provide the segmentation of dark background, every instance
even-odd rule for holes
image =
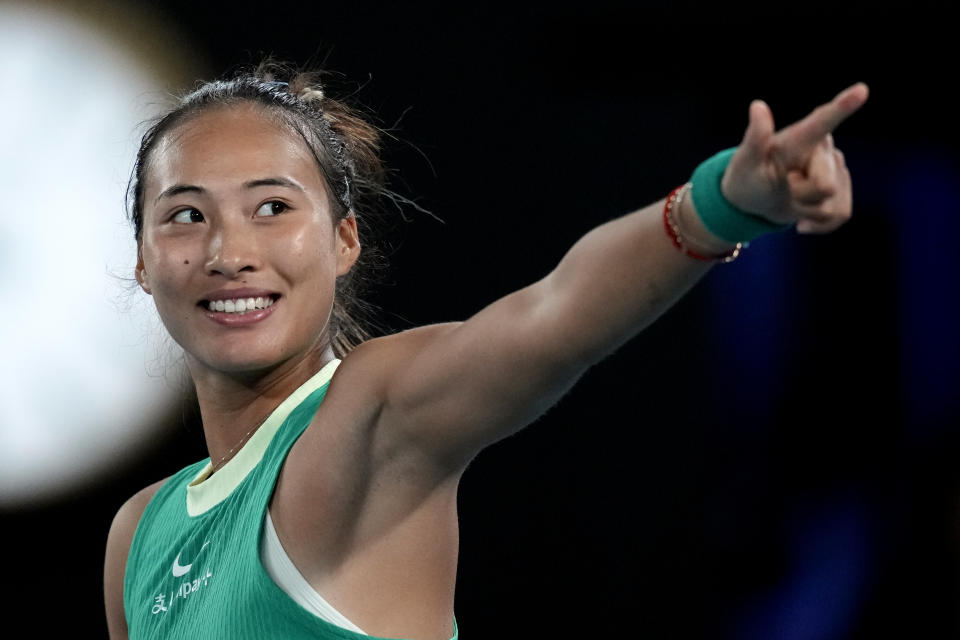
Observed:
[[[399,139],[386,146],[395,188],[444,220],[410,210],[386,226],[392,269],[370,296],[390,330],[468,317],[491,301],[546,274],[575,240],[595,225],[663,197],[711,153],[739,142],[751,98],[765,98],[783,126],[857,80],[871,85],[869,104],[835,134],[855,178],[855,217],[836,234],[812,237],[788,232],[758,240],[733,264],[716,267],[677,307],[587,375],[572,392],[533,426],[482,453],[465,474],[460,495],[461,549],[456,609],[463,638],[624,634],[643,638],[957,638],[960,475],[957,471],[960,303],[958,132],[947,4],[878,10],[872,4],[798,4],[791,8],[632,3],[437,4],[299,3],[277,0],[270,3],[168,1],[148,10],[178,28],[187,51],[215,76],[268,54],[299,63],[318,60],[343,74],[338,86],[374,111]],[[10,549],[45,549],[44,554],[8,555],[8,620],[26,619],[44,636],[105,634],[101,589],[102,551],[113,513],[132,492],[206,455],[195,415],[187,401],[150,457],[122,459],[109,482],[51,505],[2,514]]]

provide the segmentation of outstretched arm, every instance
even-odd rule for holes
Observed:
[[[445,462],[452,469],[462,468],[478,450],[532,422],[561,396],[584,371],[654,321],[705,274],[713,264],[679,252],[664,229],[664,200],[593,229],[574,245],[553,271],[541,280],[491,304],[465,322],[425,327],[374,341],[360,347],[350,358],[367,359],[385,373],[380,421],[385,431]],[[776,132],[769,108],[759,100],[751,104],[746,134],[722,175],[721,193],[730,206],[774,224],[796,224],[799,233],[829,233],[850,218],[852,207],[850,176],[840,152],[833,146],[832,131],[867,100],[867,86],[858,83],[793,125]],[[701,255],[723,255],[736,245],[728,225],[716,224],[723,211],[696,211],[697,189],[707,189],[695,181],[693,197],[685,197],[672,213],[685,245]]]

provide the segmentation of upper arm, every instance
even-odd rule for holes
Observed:
[[[149,501],[166,480],[162,480],[142,490],[129,499],[118,511],[112,523],[108,536],[104,569],[104,588],[106,612],[109,635],[112,640],[119,640],[128,638],[128,632],[123,603],[123,592],[126,563],[133,537],[140,519]]]
[[[382,406],[379,421],[386,431],[443,462],[445,467],[462,468],[479,450],[534,421],[560,398],[590,364],[571,357],[563,350],[565,323],[550,320],[552,310],[545,280],[501,298],[466,321],[421,327],[362,345],[359,351],[367,350],[369,367],[383,372]]]

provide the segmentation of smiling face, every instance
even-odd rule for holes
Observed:
[[[143,227],[136,275],[144,290],[152,295],[167,330],[184,349],[195,376],[200,368],[227,374],[263,373],[321,355],[329,340],[327,333],[337,277],[348,272],[360,253],[354,217],[336,221],[324,179],[311,152],[302,139],[256,105],[244,103],[200,112],[165,135],[149,156],[143,196]]]

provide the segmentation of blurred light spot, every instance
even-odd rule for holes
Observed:
[[[137,146],[138,124],[152,115],[144,106],[157,100],[163,83],[125,47],[88,24],[39,4],[0,4],[0,186],[4,204],[0,213],[0,291],[6,310],[0,317],[4,348],[0,369],[0,508],[31,499],[50,498],[96,478],[148,437],[176,391],[163,375],[173,358],[147,296],[129,292],[122,278],[132,276],[135,254],[132,232],[123,215],[124,188]],[[171,379],[178,379],[178,369],[170,368]]]

